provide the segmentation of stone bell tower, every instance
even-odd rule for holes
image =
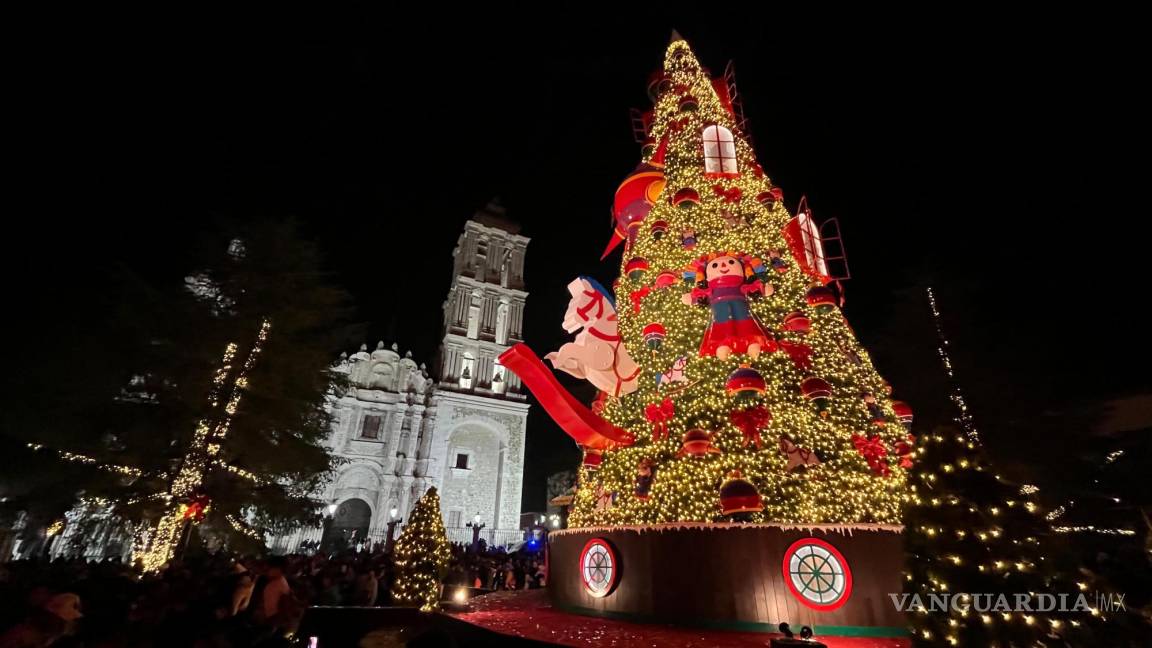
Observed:
[[[510,536],[518,529],[522,487],[524,442],[528,406],[519,378],[500,365],[497,359],[506,350],[523,339],[523,315],[527,293],[524,289],[524,263],[529,238],[520,234],[520,226],[507,218],[503,207],[494,200],[467,221],[454,251],[454,274],[444,306],[444,335],[440,350],[432,460],[443,458],[441,477],[442,506],[446,527],[458,527],[474,521],[477,514],[490,530]]]

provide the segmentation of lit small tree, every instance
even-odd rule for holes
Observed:
[[[396,575],[392,591],[393,603],[403,606],[419,606],[422,611],[432,611],[439,608],[440,583],[449,562],[449,545],[441,517],[440,502],[437,490],[433,487],[418,501],[395,547]]]

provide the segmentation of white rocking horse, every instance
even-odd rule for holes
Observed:
[[[560,349],[545,356],[554,367],[578,378],[585,379],[610,396],[617,397],[636,391],[641,368],[630,357],[619,334],[617,316],[612,298],[599,283],[589,277],[578,277],[567,286],[572,296],[563,321],[563,329],[576,335],[573,342],[564,344]]]

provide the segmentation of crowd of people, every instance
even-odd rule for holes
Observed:
[[[309,606],[389,606],[394,569],[391,555],[378,546],[373,551],[351,549],[331,554],[320,551],[262,558],[206,553],[187,556],[158,574],[141,576],[138,570],[115,559],[89,562],[83,559],[25,560],[0,564],[0,648],[162,646],[228,647],[293,645],[290,640]],[[455,545],[444,585],[488,590],[540,588],[547,583],[541,554]]]

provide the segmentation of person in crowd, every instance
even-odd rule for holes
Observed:
[[[0,635],[0,648],[41,648],[53,645],[60,639],[75,632],[77,621],[82,617],[80,597],[73,593],[60,593],[48,596],[44,601],[36,601],[31,610],[24,620]]]

